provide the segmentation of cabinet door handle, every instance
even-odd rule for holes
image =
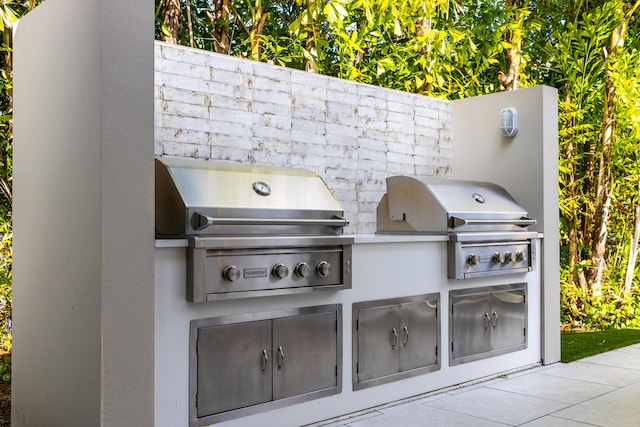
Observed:
[[[281,369],[283,367],[284,361],[284,354],[282,346],[279,346],[278,349],[278,358],[277,363],[278,369]]]
[[[497,313],[497,312],[494,311],[492,314],[492,327],[495,328],[498,326],[499,321],[499,317]]]
[[[396,348],[395,347],[398,343],[398,334],[395,328],[393,328],[391,332],[393,341],[392,342],[392,348]]]
[[[488,313],[485,312],[484,315],[484,329],[488,329],[491,323],[490,317]]]
[[[409,334],[408,327],[406,326],[403,327],[403,333],[404,331],[405,338],[403,342],[403,346],[407,346],[409,341]]]
[[[263,375],[266,371],[268,364],[269,359],[268,356],[267,351],[265,348],[262,353],[261,362],[261,367],[262,373]]]

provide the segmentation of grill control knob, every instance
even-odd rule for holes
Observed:
[[[504,254],[499,252],[495,252],[492,257],[492,261],[496,264],[501,264],[505,262],[505,256]]]
[[[506,253],[505,251],[504,258],[506,263],[510,263],[514,262],[514,256],[512,252],[508,251]]]
[[[308,264],[304,262],[299,262],[295,267],[294,271],[295,275],[301,278],[304,278],[309,276],[311,272],[311,268]]]
[[[225,267],[222,273],[222,276],[225,281],[230,282],[234,282],[240,279],[241,275],[240,270],[235,266],[231,265],[226,267]]]
[[[326,277],[330,274],[331,268],[331,267],[330,263],[326,261],[322,261],[317,265],[316,270],[317,274],[321,277]]]
[[[479,264],[480,260],[480,259],[479,255],[474,254],[470,254],[467,258],[467,263],[472,266]]]
[[[272,274],[274,278],[279,279],[283,279],[287,277],[289,273],[289,271],[288,267],[283,264],[279,263],[272,268]]]
[[[519,251],[517,252],[516,253],[516,258],[515,256],[516,262],[521,262],[525,260],[525,256],[523,252]]]

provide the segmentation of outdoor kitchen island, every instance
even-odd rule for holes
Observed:
[[[22,19],[14,37],[14,211],[12,425],[163,426],[179,427],[202,422],[229,425],[300,425],[317,422],[539,363],[559,361],[559,284],[557,90],[538,86],[450,102],[153,41],[153,8],[143,2],[48,0]],[[189,241],[156,235],[154,161],[160,157],[313,170],[328,186],[350,222],[338,239],[350,255],[349,284],[310,291],[191,302],[187,293]],[[376,235],[376,208],[384,192],[385,179],[399,174],[422,180],[433,177],[492,182],[504,187],[538,223],[528,229],[538,234],[530,241],[537,256],[531,272],[459,280],[447,279],[447,235]],[[252,354],[223,344],[237,344],[247,330],[257,330],[265,345],[255,358],[265,395],[251,402],[234,400],[239,386],[252,395],[249,381],[258,381],[235,355]],[[223,352],[237,373],[223,390],[205,380],[197,397],[191,387],[194,362],[199,372],[222,371]],[[310,257],[316,267],[274,265],[272,276],[308,278],[312,273],[329,279],[337,263]],[[467,339],[462,328],[451,328],[451,303],[475,307],[481,329]],[[502,110],[517,111],[519,119],[504,137],[500,120]],[[227,264],[222,270],[227,280],[240,280],[239,271]],[[292,382],[283,372],[293,366],[305,382]],[[521,335],[500,332],[504,324],[520,324]],[[290,346],[312,354],[302,366]],[[203,211],[194,228],[209,225],[211,214]],[[195,419],[190,419],[193,399],[202,401]],[[375,327],[380,319],[392,321],[390,330]],[[409,349],[418,341],[426,351],[417,355]],[[249,276],[268,276],[263,269],[250,269]],[[321,223],[344,223],[338,217]],[[194,330],[203,341],[193,344]],[[254,191],[269,192],[260,183]]]
[[[222,422],[230,426],[277,425],[298,426],[313,423],[401,400],[462,383],[532,366],[541,362],[540,307],[541,298],[539,260],[531,272],[458,281],[447,279],[447,236],[356,235],[353,247],[353,267],[352,288],[338,291],[325,290],[308,293],[192,303],[186,301],[186,240],[156,240],[155,354],[156,426],[189,425],[189,323],[196,319],[236,316],[266,312],[278,317],[278,313],[305,307],[336,305],[342,306],[342,340],[337,347],[342,347],[340,391],[331,395],[287,406],[271,408]],[[401,305],[404,297],[426,296],[429,301],[438,301],[437,367],[426,372],[359,389],[353,367],[357,343],[353,326],[353,306],[363,302],[397,300]],[[510,285],[515,283],[527,284],[527,315],[526,348],[497,356],[450,366],[448,298],[451,291],[492,286]],[[540,239],[535,238],[532,243],[539,249]],[[381,357],[386,349],[379,349]]]

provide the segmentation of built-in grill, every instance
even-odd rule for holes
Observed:
[[[382,233],[430,234],[448,234],[448,278],[459,279],[532,271],[534,263],[535,251],[530,239],[537,237],[537,232],[525,230],[529,226],[535,224],[535,220],[527,218],[527,213],[510,195],[504,188],[492,183],[442,179],[423,182],[409,176],[395,176],[387,178],[387,191],[377,207],[377,232]]]
[[[339,203],[319,176],[304,169],[271,167],[186,159],[157,158],[156,163],[156,238],[187,238],[187,300],[197,302],[220,299],[312,291],[322,289],[345,289],[351,287],[351,249],[353,237],[343,235],[343,228],[349,224]]]

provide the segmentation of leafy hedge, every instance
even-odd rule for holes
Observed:
[[[580,288],[563,280],[561,284],[561,319],[563,331],[591,331],[611,329],[621,329],[625,328],[640,329],[640,290],[636,287],[632,288],[632,292],[622,295],[617,284],[611,283],[603,290],[603,294],[599,297],[593,297],[587,289]]]

